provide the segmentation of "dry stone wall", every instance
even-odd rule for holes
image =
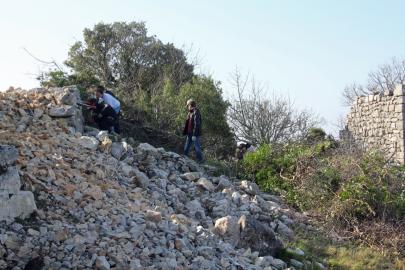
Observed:
[[[347,119],[347,123],[346,132],[340,132],[346,137],[350,137],[357,144],[368,150],[377,149],[383,152],[390,159],[397,162],[404,163],[405,158],[404,153],[404,139],[405,85],[399,85],[392,91],[387,91],[383,93],[359,97],[355,100]]]

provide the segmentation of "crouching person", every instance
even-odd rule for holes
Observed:
[[[88,103],[89,109],[92,111],[93,115],[93,120],[97,123],[100,130],[105,130],[109,132],[110,133],[115,132],[114,128],[118,119],[117,118],[117,114],[113,108],[110,105],[106,104],[102,98],[93,98],[88,101]]]

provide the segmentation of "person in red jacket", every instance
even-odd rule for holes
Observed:
[[[187,102],[188,115],[183,132],[183,135],[186,135],[186,140],[184,148],[184,155],[188,156],[190,148],[193,142],[195,149],[197,158],[199,162],[203,162],[203,156],[201,148],[200,140],[201,132],[201,116],[199,111],[194,100],[190,99]]]

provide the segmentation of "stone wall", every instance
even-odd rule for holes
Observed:
[[[347,124],[346,131],[341,132],[341,137],[352,138],[355,143],[368,150],[377,149],[381,151],[390,159],[404,164],[405,159],[404,152],[404,137],[405,89],[405,85],[397,85],[393,92],[389,91],[373,95],[359,97],[355,100],[347,119]]]

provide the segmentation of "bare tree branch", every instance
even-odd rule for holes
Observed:
[[[231,77],[231,83],[236,91],[236,96],[228,112],[228,119],[231,126],[235,131],[238,140],[249,141],[256,145],[264,143],[279,143],[299,139],[306,135],[306,132],[318,122],[311,112],[307,111],[300,111],[295,109],[290,99],[273,94],[269,99],[263,93],[263,86],[255,80],[253,76],[242,76],[237,67]]]

